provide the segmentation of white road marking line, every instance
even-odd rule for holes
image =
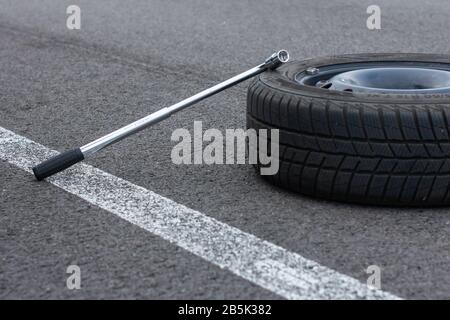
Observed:
[[[399,299],[398,297],[385,291],[369,289],[366,285],[353,278],[335,271],[271,243],[216,220],[148,190],[86,164],[80,164],[47,180],[54,185],[126,220],[196,255],[272,292],[289,299]],[[32,166],[58,153],[0,126],[0,158],[30,173]]]

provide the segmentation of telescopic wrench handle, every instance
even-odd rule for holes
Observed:
[[[228,88],[257,75],[269,69],[275,69],[289,60],[289,53],[285,50],[281,50],[274,53],[261,64],[212,87],[207,89],[171,106],[164,108],[119,129],[100,138],[81,147],[60,154],[32,168],[37,180],[42,180],[68,168],[100,150],[144,129],[169,117],[173,114]]]

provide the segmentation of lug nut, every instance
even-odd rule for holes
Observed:
[[[306,69],[306,74],[311,75],[315,75],[319,73],[319,69],[314,67],[308,67],[310,68]]]

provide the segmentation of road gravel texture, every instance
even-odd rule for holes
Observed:
[[[369,31],[366,27],[368,1],[132,1],[0,0],[0,126],[58,151],[79,146],[134,120],[178,101],[257,64],[276,49],[286,48],[294,59],[358,52],[411,52],[450,53],[448,37],[450,1],[377,1],[382,11],[382,30]],[[382,270],[382,289],[405,299],[450,299],[450,212],[448,208],[410,209],[353,205],[316,200],[273,187],[261,179],[249,165],[173,165],[170,155],[174,142],[170,141],[171,133],[178,128],[193,130],[193,120],[202,120],[204,129],[245,128],[246,82],[219,94],[89,159],[87,163],[202,213],[365,283],[367,266],[378,265]],[[35,182],[32,175],[4,161],[0,161],[0,298],[41,298],[260,299],[277,299],[281,297],[210,263],[191,253],[48,183]],[[65,285],[69,264],[78,264],[82,271],[82,290],[68,290]],[[81,7],[81,30],[67,30],[66,9],[72,3]]]

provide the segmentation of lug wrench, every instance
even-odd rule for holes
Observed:
[[[68,168],[100,150],[144,129],[169,117],[173,114],[195,104],[200,101],[239,83],[257,75],[269,69],[275,69],[289,60],[289,54],[285,49],[274,53],[261,64],[212,87],[194,95],[186,99],[171,106],[164,108],[134,122],[102,137],[79,148],[64,152],[34,167],[33,171],[37,180],[42,180]]]

